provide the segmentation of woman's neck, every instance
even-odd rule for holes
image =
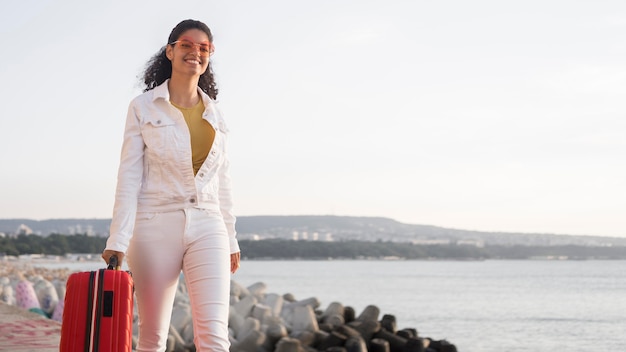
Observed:
[[[198,102],[200,98],[198,91],[198,81],[191,79],[182,79],[174,75],[173,75],[168,83],[168,88],[170,96],[170,101],[178,106],[186,108],[190,108],[195,106]]]

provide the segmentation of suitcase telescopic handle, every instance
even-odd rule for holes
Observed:
[[[118,264],[118,259],[116,255],[112,255],[109,259],[108,268],[110,270],[114,270],[117,268]]]

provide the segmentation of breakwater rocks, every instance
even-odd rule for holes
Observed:
[[[14,264],[5,262],[0,268],[0,301],[41,315],[61,322],[64,302],[66,280],[71,272],[66,269],[55,269],[53,270]]]
[[[247,287],[243,287],[235,282],[231,282],[231,306],[229,324],[231,334],[232,352],[314,352],[318,351],[331,352],[457,352],[456,347],[447,341],[420,337],[415,328],[398,329],[395,317],[389,314],[381,315],[380,309],[375,305],[368,305],[358,316],[353,308],[338,302],[332,302],[325,309],[321,309],[321,302],[315,297],[298,300],[290,294],[279,295],[274,293],[267,293],[266,284],[259,282]]]
[[[338,302],[332,302],[323,309],[320,300],[314,297],[299,299],[288,293],[284,294],[269,293],[265,283],[259,282],[245,287],[231,280],[229,328],[232,352],[457,352],[456,347],[448,341],[419,336],[416,328],[398,328],[395,316],[391,314],[382,314],[376,305],[370,305],[358,314],[351,306]],[[70,271],[63,269],[50,270],[39,268],[17,269],[7,265],[0,270],[0,301],[49,317],[61,321],[65,292],[65,283]],[[167,348],[171,352],[195,352],[190,304],[184,280],[181,276],[173,308]],[[137,310],[135,306],[134,313],[133,340],[136,345],[138,326]]]

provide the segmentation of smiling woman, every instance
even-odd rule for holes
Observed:
[[[180,54],[192,53],[188,46],[199,47],[198,51],[205,64],[205,69],[200,75],[198,82],[198,86],[213,99],[216,99],[218,92],[212,67],[208,57],[214,52],[213,36],[209,28],[202,24],[198,24],[199,27],[207,27],[202,29],[196,28],[188,28],[188,30],[183,30],[177,26],[172,32],[168,39],[168,45],[164,46],[149,62],[143,78],[146,92],[160,85],[172,76],[173,68],[177,61],[170,59],[176,48],[180,49]],[[205,55],[201,45],[209,46],[209,55]],[[180,60],[185,60],[182,56]]]
[[[181,270],[184,274],[189,291],[193,320],[194,342],[198,351],[229,351],[228,332],[230,275],[239,269],[240,252],[235,232],[228,158],[226,154],[227,129],[216,103],[217,90],[209,59],[214,50],[212,32],[203,22],[185,19],[173,29],[166,44],[150,61],[144,75],[145,91],[131,102],[128,112],[109,239],[101,257],[107,262],[113,254],[122,261],[127,253],[128,265],[133,274],[139,318],[139,338],[136,351],[165,351],[172,310]]]

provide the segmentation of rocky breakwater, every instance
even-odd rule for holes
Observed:
[[[291,294],[268,293],[266,283],[260,282],[244,287],[235,281],[231,281],[229,328],[232,352],[456,352],[457,348],[448,341],[419,336],[416,328],[398,329],[395,317],[390,314],[381,315],[380,309],[374,305],[369,305],[357,316],[354,308],[335,301],[322,310],[320,300],[314,297],[298,300]],[[10,305],[15,305],[25,310],[38,313],[54,320],[61,321],[64,306],[65,284],[70,271],[66,269],[48,269],[4,263],[0,270],[0,300]],[[189,297],[182,274],[173,308],[167,346],[167,352],[195,352]],[[136,344],[138,329],[137,306],[134,307],[133,348]]]
[[[11,263],[2,263],[0,270],[0,301],[33,312],[60,322],[62,318],[63,311],[66,280],[70,273],[68,269],[57,269],[53,270],[42,268],[33,267],[26,265],[15,265]]]
[[[231,287],[231,306],[229,324],[233,352],[313,352],[317,351],[330,352],[457,352],[456,346],[444,340],[438,340],[419,336],[416,328],[398,329],[395,316],[388,314],[381,315],[380,309],[375,305],[369,305],[357,316],[354,309],[339,302],[332,302],[324,309],[320,309],[321,302],[315,297],[298,300],[290,294],[267,293],[267,286],[262,281],[246,288],[233,281]]]

